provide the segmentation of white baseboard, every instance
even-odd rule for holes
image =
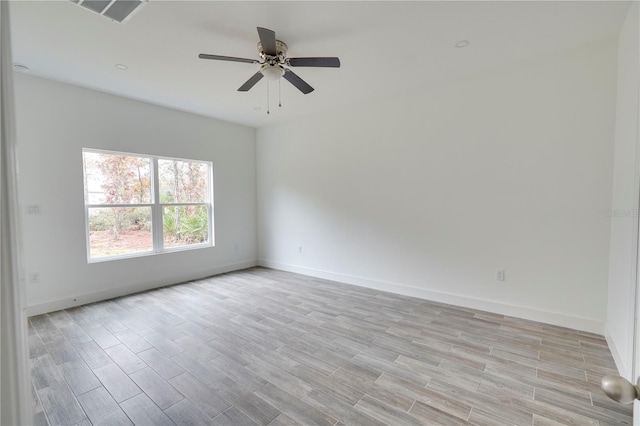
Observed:
[[[168,277],[160,281],[147,282],[138,284],[132,286],[120,287],[81,295],[70,298],[61,299],[30,306],[26,307],[26,316],[32,316],[42,314],[109,299],[148,290],[204,278],[211,276],[257,266],[257,260],[254,259],[245,261],[217,266],[201,271],[194,272]]]
[[[608,325],[605,325],[604,335],[610,350],[619,374],[621,376],[633,382],[635,381],[631,376],[632,372],[630,367],[627,363],[625,357],[623,357],[618,345],[617,345],[610,332]]]
[[[451,293],[409,286],[402,284],[379,281],[368,278],[354,276],[262,259],[258,259],[258,265],[266,267],[286,271],[373,289],[439,302],[515,317],[603,335],[604,331],[604,322],[593,319],[568,315],[558,312],[547,311],[533,308]]]

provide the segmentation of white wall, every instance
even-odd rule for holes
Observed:
[[[41,280],[36,284],[28,283],[27,296],[30,314],[38,313],[135,291],[197,278],[221,272],[255,265],[257,257],[255,139],[255,129],[151,105],[52,81],[16,74],[15,83],[18,143],[20,152],[20,193],[24,215],[25,265],[28,273],[38,272]],[[82,147],[213,161],[214,168],[215,247],[114,261],[88,264],[86,254],[82,161]],[[40,204],[41,215],[26,215],[26,205]]]
[[[616,71],[616,40],[610,40],[430,87],[387,100],[358,105],[257,131],[258,207],[259,256],[261,264],[307,274],[602,333],[606,307],[610,225],[606,212],[611,202]],[[494,280],[497,267],[507,270],[504,283]]]
[[[619,371],[624,376],[633,381],[631,371],[633,348],[635,281],[637,253],[638,220],[637,213],[639,197],[638,174],[638,121],[639,117],[638,102],[640,72],[638,4],[636,1],[630,9],[619,37],[617,95],[613,192],[612,207],[620,213],[611,217],[611,234],[606,335]]]

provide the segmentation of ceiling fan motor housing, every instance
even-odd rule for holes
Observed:
[[[260,56],[264,63],[260,68],[260,73],[269,80],[274,81],[278,80],[284,75],[285,71],[284,67],[281,65],[285,64],[286,59],[287,45],[283,42],[279,40],[276,40],[276,55],[274,56],[265,54],[261,42],[258,43],[257,48]]]
[[[274,61],[277,63],[284,63],[286,57],[287,49],[287,45],[283,42],[279,40],[276,40],[276,56],[265,55],[261,42],[258,42],[257,46],[258,52],[262,60],[266,62],[270,62],[270,60]]]

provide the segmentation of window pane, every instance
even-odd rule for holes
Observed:
[[[145,157],[131,156],[93,152],[83,152],[84,170],[85,204],[151,204],[151,160]]]
[[[196,206],[163,206],[163,239],[165,248],[185,246],[203,243],[208,241],[208,211],[207,206],[200,205]]]
[[[158,159],[160,194],[160,203],[201,203],[209,201],[207,196],[208,188],[208,164],[202,162]]]
[[[153,251],[151,207],[134,207],[130,208],[118,207],[111,208],[89,208],[89,224],[90,258],[94,259],[109,256],[113,256]]]

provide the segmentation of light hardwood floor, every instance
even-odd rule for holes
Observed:
[[[631,408],[611,402],[598,387],[602,375],[617,373],[604,337],[548,325],[261,268],[254,268],[211,278],[30,318],[29,338],[33,388],[33,406],[36,424],[84,425],[166,425],[390,425],[469,424],[484,425],[631,424]]]

